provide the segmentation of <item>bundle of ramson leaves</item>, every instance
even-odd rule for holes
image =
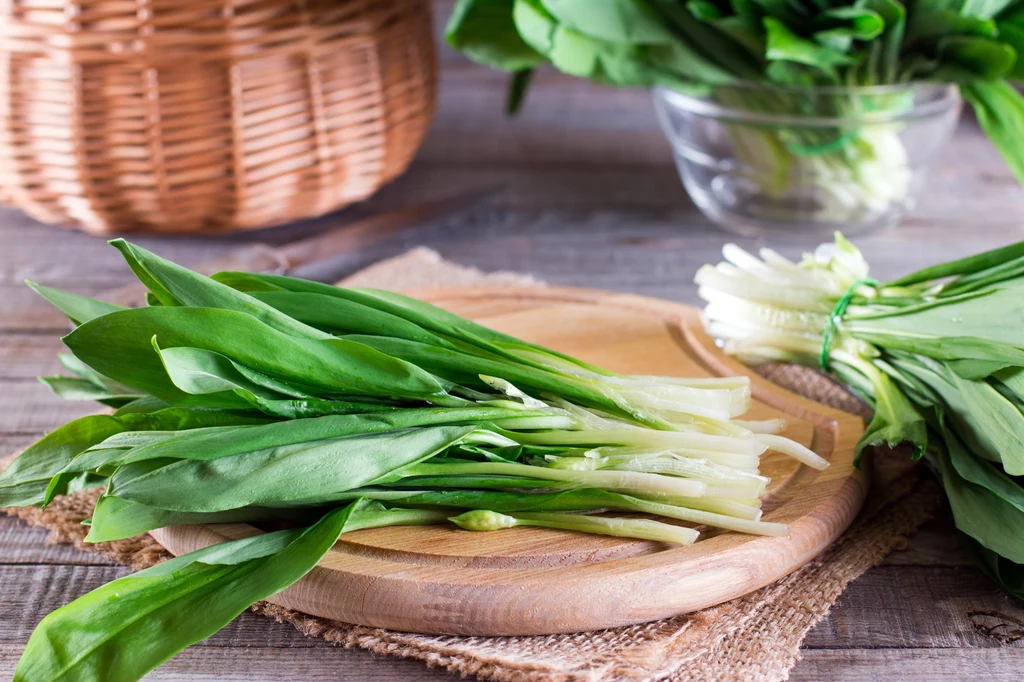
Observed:
[[[786,525],[762,520],[761,499],[770,481],[759,473],[759,459],[769,448],[820,470],[828,464],[812,451],[782,436],[784,421],[742,421],[751,401],[747,378],[679,378],[619,375],[481,326],[425,303],[384,291],[342,288],[281,276],[236,273],[202,276],[119,239],[114,243],[149,293],[149,306],[132,310],[34,284],[34,288],[77,325],[63,340],[71,352],[61,359],[73,376],[43,378],[64,399],[100,401],[116,410],[68,422],[27,449],[0,476],[0,507],[45,506],[56,496],[103,485],[86,541],[114,541],[166,526],[195,523],[248,522],[289,528],[200,550],[107,585],[46,616],[32,636],[14,678],[20,682],[136,680],[184,647],[220,629],[248,606],[289,586],[310,570],[344,532],[384,526],[449,523],[474,531],[535,526],[680,544],[691,544],[704,526],[755,534],[786,535]]]
[[[1024,599],[1024,242],[931,267],[883,284],[870,280],[867,262],[853,245],[837,234],[834,245],[823,245],[797,265],[770,249],[761,249],[760,259],[732,244],[722,250],[727,262],[702,267],[697,274],[709,332],[721,340],[726,351],[748,362],[782,361],[826,368],[875,408],[875,414],[858,446],[858,453],[871,446],[890,447],[909,442],[916,458],[924,457],[941,478],[962,544],[978,565],[1013,594]]]
[[[1024,183],[1024,99],[1011,83],[1024,78],[1024,2],[1020,0],[859,0],[852,2],[824,0],[458,0],[447,27],[447,42],[475,61],[515,73],[509,101],[510,110],[518,109],[533,69],[545,62],[568,74],[620,87],[663,87],[707,97],[724,106],[768,114],[824,117],[848,122],[831,127],[729,125],[738,152],[767,195],[779,191],[778,176],[825,178],[833,187],[835,211],[824,210],[824,217],[844,215],[839,209],[850,202],[879,207],[904,200],[908,192],[908,153],[903,147],[899,126],[863,126],[871,117],[908,111],[914,104],[911,92],[869,91],[842,97],[827,89],[820,98],[802,89],[843,86],[873,86],[924,82],[957,84],[1018,180]],[[781,97],[765,91],[732,88],[749,84],[801,89]]]

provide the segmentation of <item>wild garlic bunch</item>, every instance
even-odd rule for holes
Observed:
[[[726,262],[700,268],[695,278],[706,304],[707,327],[729,353],[751,363],[769,360],[803,364],[829,371],[875,408],[875,414],[857,449],[911,443],[915,457],[925,457],[941,478],[963,545],[980,566],[1012,593],[1024,597],[1024,346],[1024,242],[925,269],[884,284],[870,279],[867,263],[856,248],[837,233],[834,245],[824,245],[797,264],[766,248],[756,257],[731,244],[722,249]]]

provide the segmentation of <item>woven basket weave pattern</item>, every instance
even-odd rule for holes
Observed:
[[[428,0],[0,0],[0,201],[16,206],[43,222],[74,225],[96,233],[139,230],[169,232],[204,231],[262,227],[320,214],[364,198],[405,169],[426,133],[434,108],[435,60]]]

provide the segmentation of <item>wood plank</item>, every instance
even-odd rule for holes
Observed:
[[[808,634],[804,642],[804,648],[911,648],[1000,647],[1005,643],[1001,637],[1005,629],[996,627],[1000,621],[1008,626],[1024,627],[1024,603],[1007,595],[994,583],[973,567],[934,567],[884,566],[869,571],[851,584],[824,620]]]
[[[313,650],[277,649],[259,640],[241,648],[191,647],[144,678],[148,682],[197,682],[201,680],[216,680],[220,682],[335,682],[405,682],[412,680],[419,682],[448,682],[467,679],[437,668],[428,668],[418,661],[379,657],[363,650],[326,646]],[[22,651],[22,647],[0,642],[0,677],[10,680]]]
[[[56,565],[116,565],[112,561],[98,554],[80,550],[69,544],[49,544],[47,540],[50,532],[42,528],[34,527],[14,517],[0,514],[0,565],[37,565],[41,564]]]
[[[0,334],[0,380],[9,379],[33,380],[39,376],[66,373],[57,358],[57,353],[66,350],[60,340],[59,333],[32,333],[17,332]]]
[[[56,396],[43,384],[33,379],[0,380],[0,433],[11,433],[32,434],[50,430],[71,420],[97,411],[97,405],[91,402],[63,401]]]
[[[925,525],[909,538],[906,549],[892,552],[882,563],[887,566],[944,566],[949,567],[970,566],[971,562],[962,551],[957,542],[951,517],[944,510],[939,513],[938,517]]]
[[[810,632],[804,643],[805,649],[1019,648],[1024,612],[1020,602],[1014,603],[973,569],[886,567],[872,570],[853,583],[823,623]],[[37,622],[50,611],[127,572],[126,568],[101,565],[0,565],[0,610],[6,617],[0,620],[0,642],[24,642]],[[231,647],[257,642],[276,647],[321,647],[324,642],[303,637],[289,625],[282,625],[249,613],[211,638],[203,645]]]
[[[431,669],[416,661],[377,657],[364,651],[327,648],[313,652],[290,649],[276,649],[257,643],[242,650],[207,647],[194,647],[185,651],[145,678],[153,682],[192,682],[215,679],[221,682],[295,682],[336,682],[340,680],[366,682],[402,682],[409,680],[428,682],[463,679],[439,669]],[[1019,682],[1024,653],[1020,649],[939,650],[821,650],[805,651],[788,678],[795,682],[877,682],[885,679],[912,682],[962,682],[966,680],[984,680],[988,682]],[[0,675],[11,677],[22,648],[0,643]]]
[[[1017,648],[967,650],[961,649],[886,650],[869,649],[859,650],[813,650],[801,652],[801,658],[790,673],[789,680],[793,682],[821,682],[832,680],[847,682],[878,682],[882,680],[897,680],[901,682],[962,682],[966,680],[983,680],[987,682],[1019,682],[1024,663],[1024,649]]]
[[[896,613],[886,605],[893,600],[893,594],[868,578],[884,569],[873,571],[854,583],[831,615],[849,613],[851,601],[864,600],[872,617],[856,621],[858,631],[873,623],[875,627],[853,642],[848,635],[824,638],[835,629],[820,626],[807,639],[802,661],[793,674],[793,679],[883,679],[847,675],[863,675],[874,665],[884,670],[918,660],[930,676],[912,679],[965,679],[962,667],[945,668],[956,661],[969,660],[977,662],[975,679],[1004,679],[1002,666],[1024,664],[1024,650],[1017,646],[998,647],[978,628],[993,628],[991,621],[958,622],[951,632],[938,635],[927,625],[911,622],[923,635],[914,641],[892,635],[895,628],[908,625],[908,612]],[[223,631],[183,653],[158,673],[171,679],[182,670],[195,669],[198,679],[233,674],[232,661],[252,662],[269,671],[258,679],[319,679],[316,675],[349,670],[349,658],[323,641],[302,637],[293,627],[246,613]],[[0,611],[9,617],[0,620],[0,672],[11,673],[17,656],[36,622],[52,609],[124,573],[121,568],[95,566],[0,566]],[[901,588],[915,594],[918,606],[908,610],[920,616],[928,611],[937,593],[956,588],[970,600],[974,609],[1002,610],[1008,618],[1016,618],[997,598],[976,596],[971,585],[978,582],[975,577],[949,570],[902,569]],[[380,666],[383,675],[395,673],[397,679],[426,679],[394,660]],[[275,677],[288,674],[288,667],[275,668],[281,659],[291,662],[294,677]],[[937,590],[930,586],[937,582],[944,586]],[[307,673],[312,677],[298,676],[296,671]],[[909,679],[898,673],[894,679]],[[940,617],[935,624],[946,623]]]

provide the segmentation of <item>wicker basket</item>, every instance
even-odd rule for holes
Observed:
[[[0,201],[16,206],[43,222],[73,225],[94,233],[131,231],[188,232],[256,228],[321,214],[366,197],[406,168],[428,128],[434,106],[435,62],[429,0],[0,0]]]

